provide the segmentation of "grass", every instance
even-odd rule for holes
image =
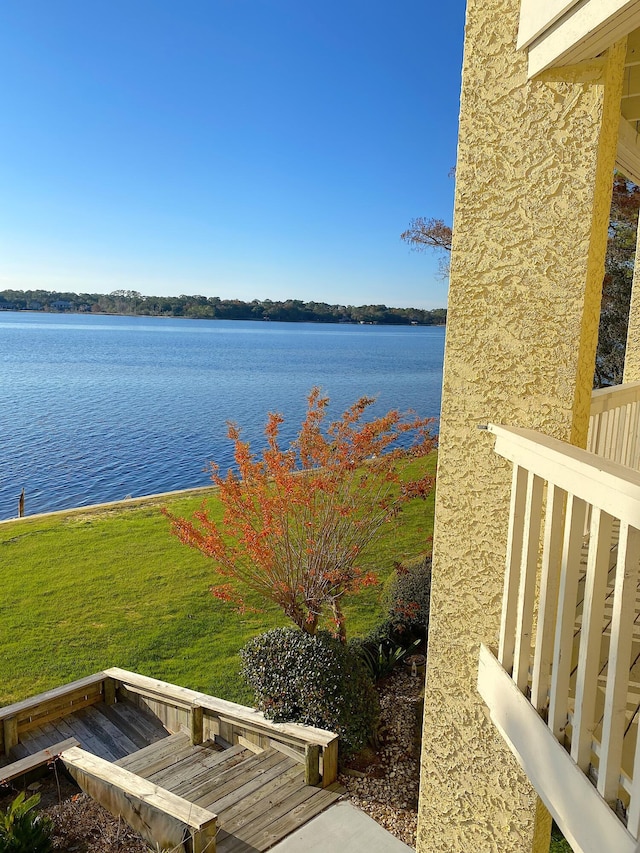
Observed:
[[[251,698],[239,675],[238,650],[254,635],[287,622],[278,609],[268,606],[264,612],[240,616],[227,605],[211,597],[209,586],[217,580],[212,562],[201,554],[184,546],[170,535],[168,521],[159,511],[164,502],[174,514],[188,515],[201,505],[201,492],[164,501],[151,499],[135,505],[88,509],[0,524],[0,705],[7,704],[110,666],[119,666],[235,701],[246,702]],[[404,508],[399,526],[388,527],[366,556],[367,565],[377,570],[382,581],[392,573],[394,563],[425,552],[433,523],[433,495],[426,501],[415,501]],[[382,585],[364,590],[344,603],[351,635],[364,634],[384,616],[380,601]],[[207,497],[211,508],[219,512],[214,489]],[[435,467],[435,455],[415,465]]]

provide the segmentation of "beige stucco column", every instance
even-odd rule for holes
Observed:
[[[637,241],[631,297],[623,379],[624,382],[640,381],[640,226],[637,232]]]
[[[477,427],[488,422],[526,426],[581,445],[586,439],[620,102],[624,46],[619,44],[598,60],[527,82],[525,54],[515,53],[519,0],[468,0],[455,205],[454,230],[437,489],[432,602],[425,708],[418,843],[420,853],[548,850],[549,818],[492,723],[475,688],[479,642],[496,646],[502,597],[511,467],[493,453],[491,435]]]

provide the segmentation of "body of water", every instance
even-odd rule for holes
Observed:
[[[391,408],[412,409],[421,416],[439,416],[445,328],[303,324],[8,312],[0,312],[0,519],[16,516],[20,491],[24,487],[26,515],[207,484],[206,462],[213,459],[224,469],[232,463],[230,444],[226,438],[226,420],[236,421],[258,451],[267,411],[280,411],[287,419],[282,431],[284,441],[293,438],[304,414],[306,395],[317,384],[331,397],[331,413],[337,415],[362,395],[377,397],[375,412],[381,414]]]

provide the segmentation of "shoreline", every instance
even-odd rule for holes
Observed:
[[[244,318],[198,317],[173,314],[125,313],[98,311],[56,310],[4,308],[0,307],[0,314],[31,314],[61,316],[92,316],[101,317],[148,318],[174,320],[172,319],[195,321],[274,323],[284,323],[296,325],[307,324],[322,325],[385,326],[393,327],[446,328],[446,323],[425,323],[417,321],[401,322],[368,321],[348,320],[329,320],[309,319],[299,320],[278,318],[280,319],[248,317]]]
[[[9,523],[22,522],[35,519],[40,519],[68,514],[76,514],[106,509],[113,509],[130,507],[146,503],[158,503],[170,498],[194,496],[198,494],[215,491],[217,487],[216,485],[195,487],[164,492],[100,503],[26,515],[21,517],[17,516],[5,519],[0,519],[0,526]]]

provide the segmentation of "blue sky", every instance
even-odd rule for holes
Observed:
[[[410,252],[398,237],[413,216],[424,215],[451,221],[454,183],[448,174],[455,161],[465,0],[391,2],[276,0],[10,0],[0,6],[0,199],[0,288],[109,292],[121,288],[157,295],[200,294],[247,300],[293,298],[345,304],[382,303],[394,306],[437,307],[446,305],[446,284],[437,279],[437,257]]]

